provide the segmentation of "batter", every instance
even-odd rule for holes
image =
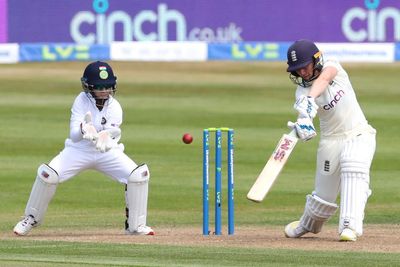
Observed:
[[[340,191],[339,241],[356,241],[363,233],[363,226],[364,212],[367,200],[371,193],[369,186],[370,180],[370,169],[376,146],[376,131],[369,124],[358,102],[347,73],[338,61],[331,59],[324,62],[321,52],[314,43],[308,40],[298,40],[290,46],[287,53],[288,65],[291,80],[298,85],[296,91],[296,102],[294,106],[298,113],[298,118],[294,126],[300,139],[306,141],[311,139],[317,135],[313,122],[314,116],[319,115],[321,137],[317,154],[317,165],[315,177],[315,187],[313,192],[307,196],[304,212],[299,221],[295,221],[285,226],[285,236],[291,238],[298,238],[309,232],[316,234],[321,231],[324,222],[334,215],[338,207],[336,200]]]

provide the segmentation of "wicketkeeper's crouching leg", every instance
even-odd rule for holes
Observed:
[[[24,235],[28,234],[31,229],[41,224],[48,207],[48,206],[56,191],[57,186],[59,182],[59,177],[56,171],[46,164],[41,164],[38,169],[37,177],[33,185],[31,192],[25,211],[25,218],[16,224],[13,230],[15,234],[20,235]]]
[[[149,170],[146,164],[142,164],[133,170],[131,174],[128,179],[128,182],[126,186],[125,196],[126,204],[126,213],[127,217],[125,225],[126,234],[141,235],[155,235],[153,229],[146,225],[147,213],[148,191],[148,186],[150,175]]]
[[[301,221],[295,221],[289,224],[285,228],[285,236],[291,238],[296,238],[300,237],[309,232],[316,234],[320,232],[324,223],[329,220],[329,218],[333,216],[336,211],[338,207],[337,204],[328,202],[315,195],[307,195],[305,207],[304,212],[300,220]]]

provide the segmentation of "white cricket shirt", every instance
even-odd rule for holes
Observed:
[[[95,145],[90,141],[83,139],[80,126],[86,113],[90,111],[92,115],[92,121],[94,126],[98,132],[102,130],[111,128],[112,127],[117,127],[119,128],[122,123],[122,118],[123,114],[122,109],[118,101],[114,97],[110,96],[105,105],[101,111],[95,106],[95,100],[84,92],[81,92],[76,98],[71,109],[70,130],[70,135],[65,142],[65,147],[69,146],[96,151]],[[120,137],[114,141],[119,142]]]
[[[321,135],[324,136],[340,135],[362,127],[368,126],[368,123],[358,102],[354,91],[350,81],[348,75],[339,62],[332,60],[327,60],[324,64],[323,69],[329,66],[336,68],[338,72],[332,82],[320,96],[315,99],[315,101],[318,106],[318,114],[320,122],[320,127]],[[296,100],[302,95],[307,95],[311,88],[311,87],[303,88],[305,87],[298,86],[296,90]]]

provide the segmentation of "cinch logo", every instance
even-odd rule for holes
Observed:
[[[227,42],[234,42],[242,41],[241,35],[242,29],[231,22],[228,27],[220,27],[213,29],[207,27],[201,28],[196,27],[187,32],[187,25],[185,16],[177,10],[169,9],[166,3],[162,3],[158,4],[157,11],[149,10],[143,10],[132,17],[124,11],[118,10],[106,14],[109,7],[109,0],[93,0],[92,6],[95,13],[88,11],[81,11],[75,14],[70,23],[70,33],[72,38],[76,43],[87,44],[106,44],[116,40],[115,34],[116,26],[120,30],[122,24],[122,41],[167,41],[172,39],[169,35],[169,30],[171,30],[171,25],[175,25],[175,41],[186,41]],[[143,24],[155,30],[147,30],[147,33],[143,28]]]
[[[345,94],[343,90],[338,91],[337,93],[329,103],[323,106],[323,109],[326,110],[330,110],[332,107],[333,109],[342,97]]]
[[[387,7],[377,10],[381,0],[364,0],[364,2],[366,9],[359,7],[355,7],[348,10],[344,15],[342,19],[342,32],[348,40],[354,42],[373,41],[388,41],[387,35],[387,26],[392,26],[388,29],[393,29],[393,35],[394,41],[400,41],[400,9],[393,7]]]

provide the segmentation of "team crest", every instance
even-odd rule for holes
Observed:
[[[99,69],[100,70],[99,75],[100,78],[105,80],[106,79],[108,78],[108,74],[107,69],[105,66],[100,66]]]
[[[291,58],[293,62],[297,61],[297,57],[296,52],[295,50],[292,50],[290,54],[291,54]]]

